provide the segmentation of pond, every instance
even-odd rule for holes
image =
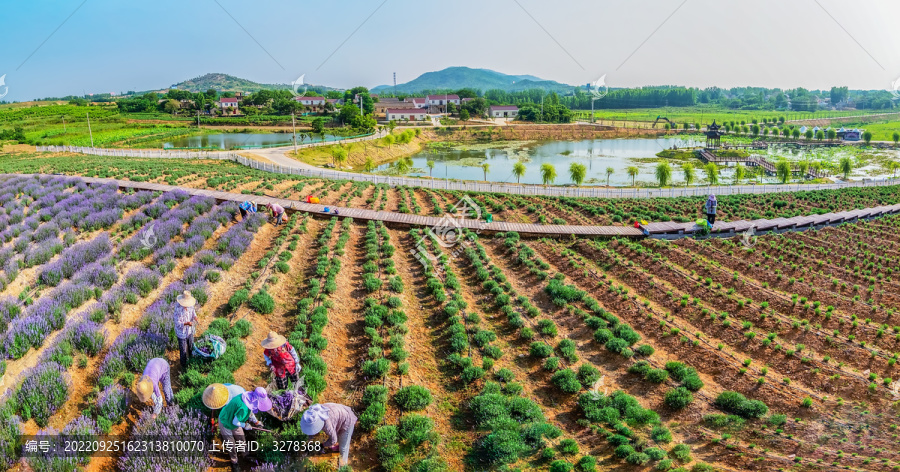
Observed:
[[[221,133],[219,134],[206,134],[176,138],[163,143],[163,148],[205,148],[212,147],[225,150],[237,148],[260,147],[266,147],[282,145],[286,146],[292,144],[292,133]],[[325,134],[326,141],[333,141],[341,137]],[[308,138],[301,142],[298,135],[298,144],[311,142]],[[317,134],[316,141],[321,141],[321,137]]]
[[[656,153],[674,146],[680,148],[698,146],[704,143],[698,139],[673,137],[656,139],[605,139],[570,141],[511,142],[465,145],[446,148],[425,150],[412,156],[413,170],[408,176],[428,176],[427,160],[435,161],[432,177],[468,180],[485,180],[482,163],[490,164],[486,180],[495,182],[517,182],[513,172],[513,165],[520,160],[526,165],[526,172],[521,178],[521,183],[542,184],[540,166],[546,163],[554,166],[557,174],[555,184],[560,185],[571,183],[568,173],[569,165],[574,162],[583,163],[587,168],[586,185],[606,185],[606,167],[614,168],[609,180],[610,185],[632,185],[632,179],[626,172],[627,167],[634,166],[638,168],[637,182],[654,182],[655,165],[663,158],[656,157]],[[680,177],[681,159],[670,159],[676,177]],[[387,173],[391,172],[390,164],[385,164],[375,170]],[[701,161],[691,158],[696,167]]]
[[[675,147],[681,149],[705,145],[702,135],[658,138],[599,139],[572,141],[517,141],[447,146],[434,146],[412,156],[412,169],[407,176],[429,176],[427,161],[432,159],[435,164],[431,175],[436,178],[516,183],[512,165],[521,160],[527,168],[520,182],[530,184],[542,184],[540,168],[544,164],[554,165],[557,176],[554,183],[558,185],[572,184],[569,174],[569,165],[575,161],[588,167],[584,185],[606,185],[606,169],[610,166],[613,170],[608,183],[613,186],[632,186],[632,179],[625,170],[632,165],[639,170],[634,182],[638,185],[657,186],[655,171],[657,163],[667,159],[673,170],[673,184],[683,185],[682,163],[689,162],[695,167],[695,185],[706,185],[706,176],[702,169],[703,163],[695,157],[663,158],[655,156],[658,152]],[[845,147],[809,150],[798,150],[771,146],[768,150],[752,152],[773,161],[783,158],[795,162],[802,160],[817,160],[837,175],[837,161],[847,155],[853,160],[852,180],[870,177],[885,177],[890,175],[885,166],[886,161],[900,159],[897,151],[866,151]],[[719,182],[725,184],[733,182],[734,166],[719,166]],[[380,165],[375,173],[398,175],[393,163]],[[779,180],[774,176],[760,176],[753,180],[766,183],[775,183]],[[486,176],[481,166],[484,162],[490,166]]]

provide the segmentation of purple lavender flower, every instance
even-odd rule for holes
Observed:
[[[111,245],[108,233],[102,233],[90,241],[76,244],[63,251],[59,258],[42,269],[39,276],[40,280],[48,285],[55,286],[59,284],[62,279],[71,277],[87,264],[94,262],[110,253]]]
[[[14,359],[20,358],[33,346],[39,346],[52,330],[47,320],[39,315],[31,315],[18,318],[9,324],[4,342],[4,350],[7,356]]]
[[[106,341],[108,334],[107,330],[99,324],[90,320],[86,320],[79,323],[73,327],[69,336],[74,347],[78,350],[90,356],[95,356],[101,351]]]
[[[132,438],[152,436],[162,439],[171,440],[210,441],[209,430],[206,417],[197,410],[182,410],[179,406],[165,407],[159,416],[153,418],[152,411],[148,409],[142,412],[131,433]],[[204,451],[162,455],[125,453],[119,460],[119,468],[125,472],[147,471],[151,470],[165,472],[205,472],[211,465],[206,451],[211,447],[208,443]]]
[[[78,227],[85,231],[95,231],[95,230],[108,228],[117,222],[122,217],[123,211],[119,208],[109,208],[111,209],[102,210],[98,212],[88,214],[84,219],[78,222]]]
[[[52,238],[28,249],[25,254],[25,263],[26,267],[30,267],[48,262],[52,257],[61,252],[64,246],[62,242],[57,238]]]
[[[148,333],[157,335],[168,340],[167,348],[172,349],[176,347],[176,340],[172,321],[171,310],[172,306],[161,299],[159,299],[149,306],[140,320],[139,325],[141,329]]]
[[[155,358],[165,356],[168,339],[162,336],[148,333],[144,333],[133,342],[125,348],[126,361],[131,371],[136,372],[142,372],[149,360]]]
[[[100,394],[97,401],[97,414],[107,419],[113,424],[119,423],[125,415],[126,411],[126,393],[124,388],[118,384],[112,384],[105,388]]]
[[[39,365],[24,374],[24,379],[16,394],[19,407],[24,419],[34,418],[38,426],[44,427],[54,412],[67,400],[70,384],[70,379],[63,367],[54,362],[48,362]]]
[[[131,270],[125,277],[124,282],[127,291],[138,294],[142,297],[145,297],[159,286],[160,276],[157,272],[144,267],[140,267]]]

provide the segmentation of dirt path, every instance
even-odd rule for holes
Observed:
[[[476,437],[471,430],[461,428],[456,417],[464,408],[470,395],[462,395],[455,389],[440,366],[446,352],[440,340],[445,324],[437,312],[441,308],[427,292],[423,267],[410,252],[414,247],[412,237],[407,233],[391,231],[391,241],[397,248],[394,258],[398,272],[404,284],[403,307],[408,316],[407,325],[409,330],[406,335],[407,347],[410,356],[407,360],[410,366],[408,384],[425,386],[431,393],[435,401],[424,411],[435,423],[435,428],[441,437],[438,446],[439,456],[446,460],[451,470],[465,470],[464,457]]]
[[[329,298],[336,305],[329,310],[329,321],[323,330],[322,336],[328,340],[328,346],[320,353],[328,366],[327,386],[320,396],[320,402],[329,402],[342,403],[352,407],[359,402],[365,383],[359,380],[359,364],[365,353],[365,342],[362,319],[363,303],[366,294],[362,286],[362,266],[365,261],[365,253],[363,248],[365,227],[355,223],[349,228],[350,236],[345,248],[345,253],[341,258],[341,269],[336,278],[337,289]],[[333,239],[330,243],[332,247],[341,234],[341,227],[339,222],[335,227]]]

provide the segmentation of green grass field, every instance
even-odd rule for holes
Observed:
[[[641,121],[653,121],[658,116],[666,117],[679,124],[686,122],[708,124],[714,119],[720,123],[724,121],[744,121],[750,123],[754,118],[760,121],[764,118],[777,119],[782,116],[787,120],[800,120],[830,118],[884,113],[881,111],[829,111],[807,112],[779,111],[734,110],[722,108],[690,107],[671,108],[619,109],[614,110],[600,109],[594,111],[595,119],[613,120],[620,121],[628,120]],[[590,110],[575,110],[576,117],[581,120],[589,119],[591,113]]]

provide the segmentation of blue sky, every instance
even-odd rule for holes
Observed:
[[[658,84],[827,88],[836,84],[865,89],[885,89],[900,76],[900,29],[890,22],[900,16],[900,2],[883,0],[860,2],[808,0],[738,2],[723,0],[553,0],[462,0],[452,1],[392,0],[308,2],[213,0],[130,2],[109,0],[4,1],[0,15],[0,40],[5,47],[0,55],[0,75],[7,74],[8,100],[28,100],[44,96],[160,88],[210,72],[222,72],[260,82],[288,83],[305,73],[307,82],[342,87],[390,83],[394,71],[402,83],[425,72],[451,66],[484,67],[512,74],[528,74],[572,84],[587,83],[606,73],[609,86],[633,86]]]

